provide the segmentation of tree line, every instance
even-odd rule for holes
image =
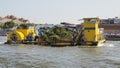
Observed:
[[[0,28],[3,29],[10,29],[16,26],[17,26],[18,29],[22,29],[20,28],[25,29],[29,28],[29,26],[35,26],[37,24],[31,23],[24,23],[19,25],[13,21],[10,21],[6,22],[4,24],[0,25]]]

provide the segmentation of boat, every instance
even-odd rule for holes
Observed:
[[[75,28],[77,27],[71,26],[67,26],[63,27],[65,26],[59,26],[49,27],[45,26],[47,27],[41,27],[37,30],[38,32],[38,34],[36,34],[35,29],[17,29],[10,32],[7,37],[7,41],[6,44],[33,44],[44,45],[59,46],[77,46],[75,45],[80,46],[98,46],[100,44],[104,43],[106,41],[104,37],[104,33],[102,28],[101,30],[98,26],[99,18],[84,18],[84,23],[83,27],[82,27],[78,29]]]
[[[99,24],[100,29],[101,28],[104,28],[104,34],[106,39],[109,40],[119,40],[120,38],[120,24],[119,23],[117,24]]]

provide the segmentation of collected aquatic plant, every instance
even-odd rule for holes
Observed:
[[[73,37],[71,36],[73,35],[72,32],[63,27],[57,26],[54,27],[46,30],[42,36],[40,38],[44,41],[54,42],[61,41],[68,41],[72,40]]]

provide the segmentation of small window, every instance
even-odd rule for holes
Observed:
[[[98,21],[95,19],[88,19],[88,23],[96,23]]]

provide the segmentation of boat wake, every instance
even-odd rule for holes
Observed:
[[[4,44],[4,42],[0,42],[0,44]]]
[[[112,44],[105,43],[107,44],[103,44],[103,47],[114,47],[114,45]]]

